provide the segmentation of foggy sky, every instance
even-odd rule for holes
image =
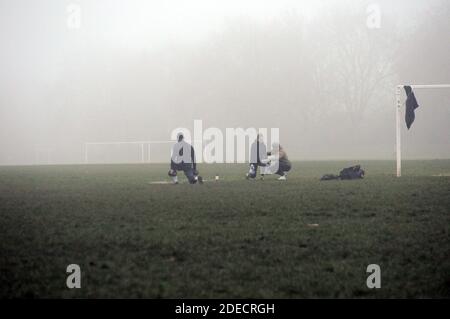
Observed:
[[[279,127],[281,142],[291,159],[393,159],[395,155],[395,85],[400,84],[421,84],[450,83],[450,3],[444,0],[350,1],[214,1],[208,0],[176,1],[112,0],[78,1],[44,0],[40,1],[0,0],[0,165],[83,163],[84,142],[169,140],[171,131],[177,127],[192,128],[194,120],[201,119],[205,128]],[[450,158],[450,90],[415,91],[420,104],[412,130],[402,130],[404,158]],[[380,28],[369,29],[367,25],[369,4],[377,4],[381,10]],[[76,3],[81,9],[80,28],[69,28],[67,7]],[[139,151],[132,146],[118,151],[127,153],[126,161],[139,161]],[[99,161],[118,160],[101,154],[113,150],[99,148],[91,152]],[[153,151],[155,162],[170,156],[162,146]]]

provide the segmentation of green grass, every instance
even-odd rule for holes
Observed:
[[[147,182],[167,179],[167,165],[103,165],[79,166],[0,167],[0,297],[63,297],[230,298],[256,298],[353,297],[362,298],[401,297],[450,297],[450,177],[432,175],[450,172],[450,160],[436,161],[408,161],[404,163],[404,176],[398,179],[393,176],[395,163],[379,161],[361,162],[367,173],[366,179],[358,181],[318,181],[323,173],[337,173],[351,162],[296,162],[287,182],[276,181],[274,177],[261,181],[246,181],[243,177],[247,169],[246,165],[201,165],[201,172],[208,179],[218,173],[222,178],[217,182],[208,182],[203,185],[151,185]],[[82,289],[66,289],[66,266],[73,263],[80,265],[82,273]],[[373,263],[381,266],[382,288],[371,290],[366,287],[366,266]],[[307,224],[320,224],[313,228]]]

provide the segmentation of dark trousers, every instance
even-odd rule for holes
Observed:
[[[178,164],[172,161],[171,162],[171,169],[177,171],[183,171],[187,179],[188,179],[189,183],[194,184],[197,182],[197,179],[195,178],[193,166],[191,163],[178,163]]]
[[[288,161],[284,160],[280,160],[279,163],[278,171],[275,174],[283,176],[285,172],[287,172],[291,170],[291,163]]]

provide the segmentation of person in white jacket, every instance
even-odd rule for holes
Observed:
[[[276,174],[281,176],[277,180],[287,180],[287,172],[291,171],[292,166],[284,149],[279,143],[272,143],[272,151],[268,153],[268,159],[270,160],[270,164],[264,168],[264,174]]]

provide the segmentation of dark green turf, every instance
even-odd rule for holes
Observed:
[[[279,182],[272,178],[253,182],[242,179],[247,169],[245,165],[202,165],[200,169],[207,179],[219,173],[221,180],[200,185],[151,185],[147,182],[166,179],[167,165],[136,165],[0,167],[0,297],[147,297],[151,298],[242,297],[264,298],[335,297],[450,297],[450,177],[436,177],[431,175],[450,173],[450,161],[410,161],[404,163],[404,177],[398,179],[393,176],[394,162],[362,162],[368,177],[361,181],[338,181],[320,182],[319,177],[325,173],[335,173],[352,162],[296,162],[287,182]],[[82,289],[66,289],[66,266],[73,263],[80,264],[82,272]],[[371,290],[366,287],[366,266],[373,263],[381,265],[382,289]],[[313,228],[307,224],[320,224]]]

